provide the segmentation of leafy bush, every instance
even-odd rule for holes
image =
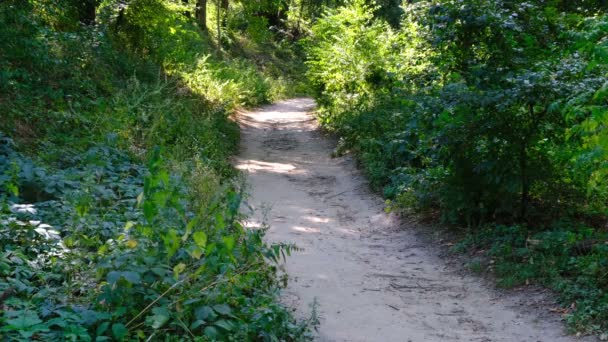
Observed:
[[[606,182],[606,76],[608,34],[605,9],[595,2],[582,3],[529,1],[521,4],[505,1],[459,0],[409,2],[403,6],[404,12],[399,29],[391,29],[387,23],[373,15],[375,8],[360,0],[329,11],[312,25],[312,34],[306,42],[308,74],[321,108],[319,116],[323,125],[341,136],[340,152],[351,150],[356,153],[375,188],[383,191],[390,201],[389,209],[404,211],[414,208],[440,214],[443,221],[458,226],[466,225],[470,232],[487,231],[488,244],[496,246],[491,255],[502,255],[495,267],[505,284],[518,285],[522,279],[539,279],[555,288],[566,298],[564,303],[580,303],[571,318],[576,330],[606,331],[605,315],[601,314],[606,304],[605,263],[593,263],[595,275],[581,279],[590,270],[587,261],[605,258],[603,247],[608,198]],[[558,252],[561,234],[574,234],[579,241],[578,228],[562,227],[556,231],[551,227],[564,219],[586,227],[595,247],[579,258],[570,250]],[[525,248],[528,236],[550,245],[545,250]],[[527,264],[539,258],[556,263],[545,267]],[[503,227],[515,227],[516,233],[501,233]]]
[[[546,231],[532,231],[524,226],[487,226],[470,235],[455,247],[455,251],[478,250],[487,250],[487,256],[491,258],[492,264],[485,264],[484,270],[493,270],[497,277],[499,286],[510,288],[536,281],[558,292],[560,302],[564,305],[568,323],[573,331],[580,331],[588,333],[599,333],[606,331],[607,313],[605,309],[608,302],[606,273],[608,245],[601,242],[607,239],[606,233],[575,223],[563,221]]]
[[[183,13],[184,7],[170,0],[92,1],[99,6],[95,23],[83,21],[87,1],[3,1],[0,10],[0,66],[0,174],[0,335],[7,340],[237,340],[292,341],[309,339],[308,322],[296,322],[289,311],[278,302],[278,293],[283,285],[276,266],[295,246],[281,244],[267,245],[263,240],[264,230],[244,229],[239,211],[243,194],[240,179],[228,160],[238,145],[238,127],[229,117],[233,107],[261,104],[279,95],[285,84],[274,87],[275,80],[254,64],[226,54],[214,54],[213,42]]]
[[[375,186],[387,188],[386,193],[397,196],[396,188],[417,193],[429,193],[415,190],[417,186],[435,190],[434,201],[420,200],[423,205],[440,205],[447,221],[473,224],[494,219],[508,220],[535,217],[548,208],[582,208],[580,198],[585,198],[585,206],[601,207],[607,198],[584,195],[595,184],[588,172],[567,172],[581,164],[573,164],[581,144],[578,125],[565,113],[573,102],[591,98],[602,85],[599,77],[604,69],[600,63],[602,45],[595,44],[599,50],[571,50],[572,41],[583,44],[586,39],[601,40],[605,35],[601,25],[590,20],[584,30],[600,30],[591,37],[578,34],[583,18],[573,13],[558,15],[551,6],[538,5],[516,8],[501,2],[480,1],[468,3],[446,1],[437,5],[421,2],[407,6],[401,31],[393,32],[386,24],[372,18],[373,9],[360,2],[330,11],[313,26],[313,34],[308,43],[309,75],[323,107],[320,116],[323,123],[343,135],[347,146],[359,151]],[[424,185],[422,176],[414,183],[399,184],[389,182],[413,178],[399,175],[402,167],[425,174],[433,169],[442,170],[443,178],[433,185]],[[557,33],[569,30],[574,38],[568,39]],[[586,165],[588,170],[598,169],[599,165]]]
[[[12,169],[18,169],[16,176],[3,181],[22,189],[28,184],[35,189],[41,188],[55,198],[33,204],[15,204],[16,194],[6,195],[3,204],[1,239],[2,253],[0,291],[5,297],[2,330],[5,338],[18,339],[39,338],[43,339],[90,338],[100,339],[171,335],[206,336],[210,339],[244,339],[273,338],[298,339],[306,333],[306,326],[295,325],[287,311],[275,302],[277,284],[274,267],[267,264],[266,260],[278,261],[282,253],[289,253],[291,246],[267,246],[262,240],[263,230],[245,230],[240,224],[240,194],[227,187],[207,208],[192,208],[185,182],[164,170],[158,149],[146,167],[139,166],[118,150],[102,147],[90,149],[81,160],[77,156],[70,161],[75,166],[54,173],[36,166],[18,153],[10,152],[3,174],[10,174]],[[61,186],[49,188],[51,182]]]

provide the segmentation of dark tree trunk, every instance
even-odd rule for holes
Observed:
[[[525,142],[523,142],[520,151],[520,165],[521,187],[522,187],[521,192],[521,207],[520,216],[522,220],[526,218],[527,212],[527,208],[529,204],[529,183],[527,165],[527,147]]]
[[[222,26],[227,26],[227,22],[229,6],[229,0],[221,0],[221,9],[223,13],[222,16]]]
[[[207,0],[197,0],[196,7],[196,19],[200,28],[203,30],[207,30],[206,22],[207,18]]]
[[[528,173],[528,152],[527,148],[529,143],[529,140],[533,133],[533,130],[536,129],[538,117],[536,119],[534,116],[534,104],[530,103],[528,107],[530,118],[532,119],[532,123],[528,133],[524,137],[521,142],[519,159],[520,165],[521,189],[521,206],[520,217],[523,221],[526,218],[528,206],[529,206],[529,195],[530,181]]]
[[[216,13],[217,39],[217,50],[220,51],[221,49],[221,9],[220,0],[216,0]]]
[[[184,14],[187,18],[191,18],[191,12],[187,10],[187,11],[184,12]],[[182,0],[182,4],[186,5],[189,4],[189,0]]]
[[[86,25],[94,25],[96,18],[96,11],[99,1],[97,0],[82,0],[84,1],[79,1],[77,5],[78,19],[80,22]]]

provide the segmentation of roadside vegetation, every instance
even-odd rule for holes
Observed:
[[[276,265],[297,246],[264,243],[264,230],[246,229],[241,209],[245,195],[243,180],[228,160],[238,147],[239,131],[231,117],[235,110],[312,92],[319,105],[318,118],[323,126],[341,137],[336,154],[355,153],[374,188],[387,198],[387,209],[406,214],[416,212],[432,217],[462,233],[453,251],[471,254],[471,269],[496,275],[498,285],[509,288],[537,283],[556,291],[571,332],[608,336],[608,15],[605,0],[543,1],[443,0],[439,1],[359,0],[7,0],[0,2],[0,339],[10,341],[96,340],[294,341],[309,340],[314,319],[299,322],[277,299],[286,278]]]
[[[487,257],[471,261],[473,269],[494,272],[500,286],[513,287],[537,282],[556,291],[569,325],[573,332],[605,334],[608,330],[608,133],[607,83],[608,59],[608,25],[605,1],[531,1],[523,2],[483,0],[409,1],[398,4],[357,1],[330,9],[311,25],[311,34],[306,40],[308,75],[320,106],[319,117],[323,126],[342,137],[336,153],[355,152],[374,187],[385,195],[392,211],[425,213],[462,230],[466,237],[455,247],[456,251],[480,252]]]
[[[296,341],[309,338],[309,322],[296,321],[277,299],[284,281],[277,272],[277,263],[295,247],[288,245],[269,245],[262,240],[264,230],[244,229],[240,210],[244,193],[241,178],[228,162],[239,141],[238,127],[230,118],[233,109],[262,104],[303,91],[298,48],[280,31],[270,29],[261,12],[256,28],[247,24],[252,13],[238,3],[231,4],[230,10],[213,11],[216,2],[209,2],[209,18],[203,23],[196,21],[194,3],[161,0],[101,1],[8,0],[0,4],[0,338],[7,341],[206,340]],[[222,20],[216,21],[212,13],[220,13]]]

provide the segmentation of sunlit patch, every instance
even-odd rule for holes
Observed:
[[[240,170],[244,170],[253,173],[263,171],[275,173],[287,173],[296,170],[296,167],[292,164],[276,163],[266,162],[255,160],[246,160],[239,162],[235,167]]]
[[[352,229],[338,228],[337,230],[343,233],[351,235],[354,235],[358,234],[358,231]]]
[[[330,221],[330,219],[329,218],[325,218],[312,216],[305,216],[304,218],[312,222],[317,223],[329,223]]]
[[[242,223],[243,227],[251,229],[258,229],[263,227],[263,224],[260,222],[254,220],[252,221],[246,221]]]
[[[37,209],[31,204],[15,204],[11,205],[10,210],[15,213],[21,213],[25,214],[26,213],[31,214],[35,214],[37,213]]]
[[[320,230],[317,228],[307,227],[296,226],[292,227],[292,231],[293,230],[301,232],[310,233],[320,233]]]

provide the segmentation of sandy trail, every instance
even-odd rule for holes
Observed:
[[[243,148],[236,162],[238,168],[246,170],[252,189],[250,204],[257,209],[271,207],[267,219],[271,227],[267,238],[274,241],[294,242],[304,250],[289,258],[286,266],[291,282],[285,291],[284,300],[295,307],[301,316],[310,314],[309,304],[316,299],[321,322],[317,336],[318,341],[569,341],[574,337],[565,336],[563,327],[555,317],[538,318],[537,312],[521,309],[521,300],[502,295],[484,286],[478,278],[460,274],[450,267],[409,228],[383,212],[383,201],[368,190],[365,181],[348,157],[330,158],[334,143],[319,132],[311,114],[315,102],[309,99],[292,99],[240,115]]]

